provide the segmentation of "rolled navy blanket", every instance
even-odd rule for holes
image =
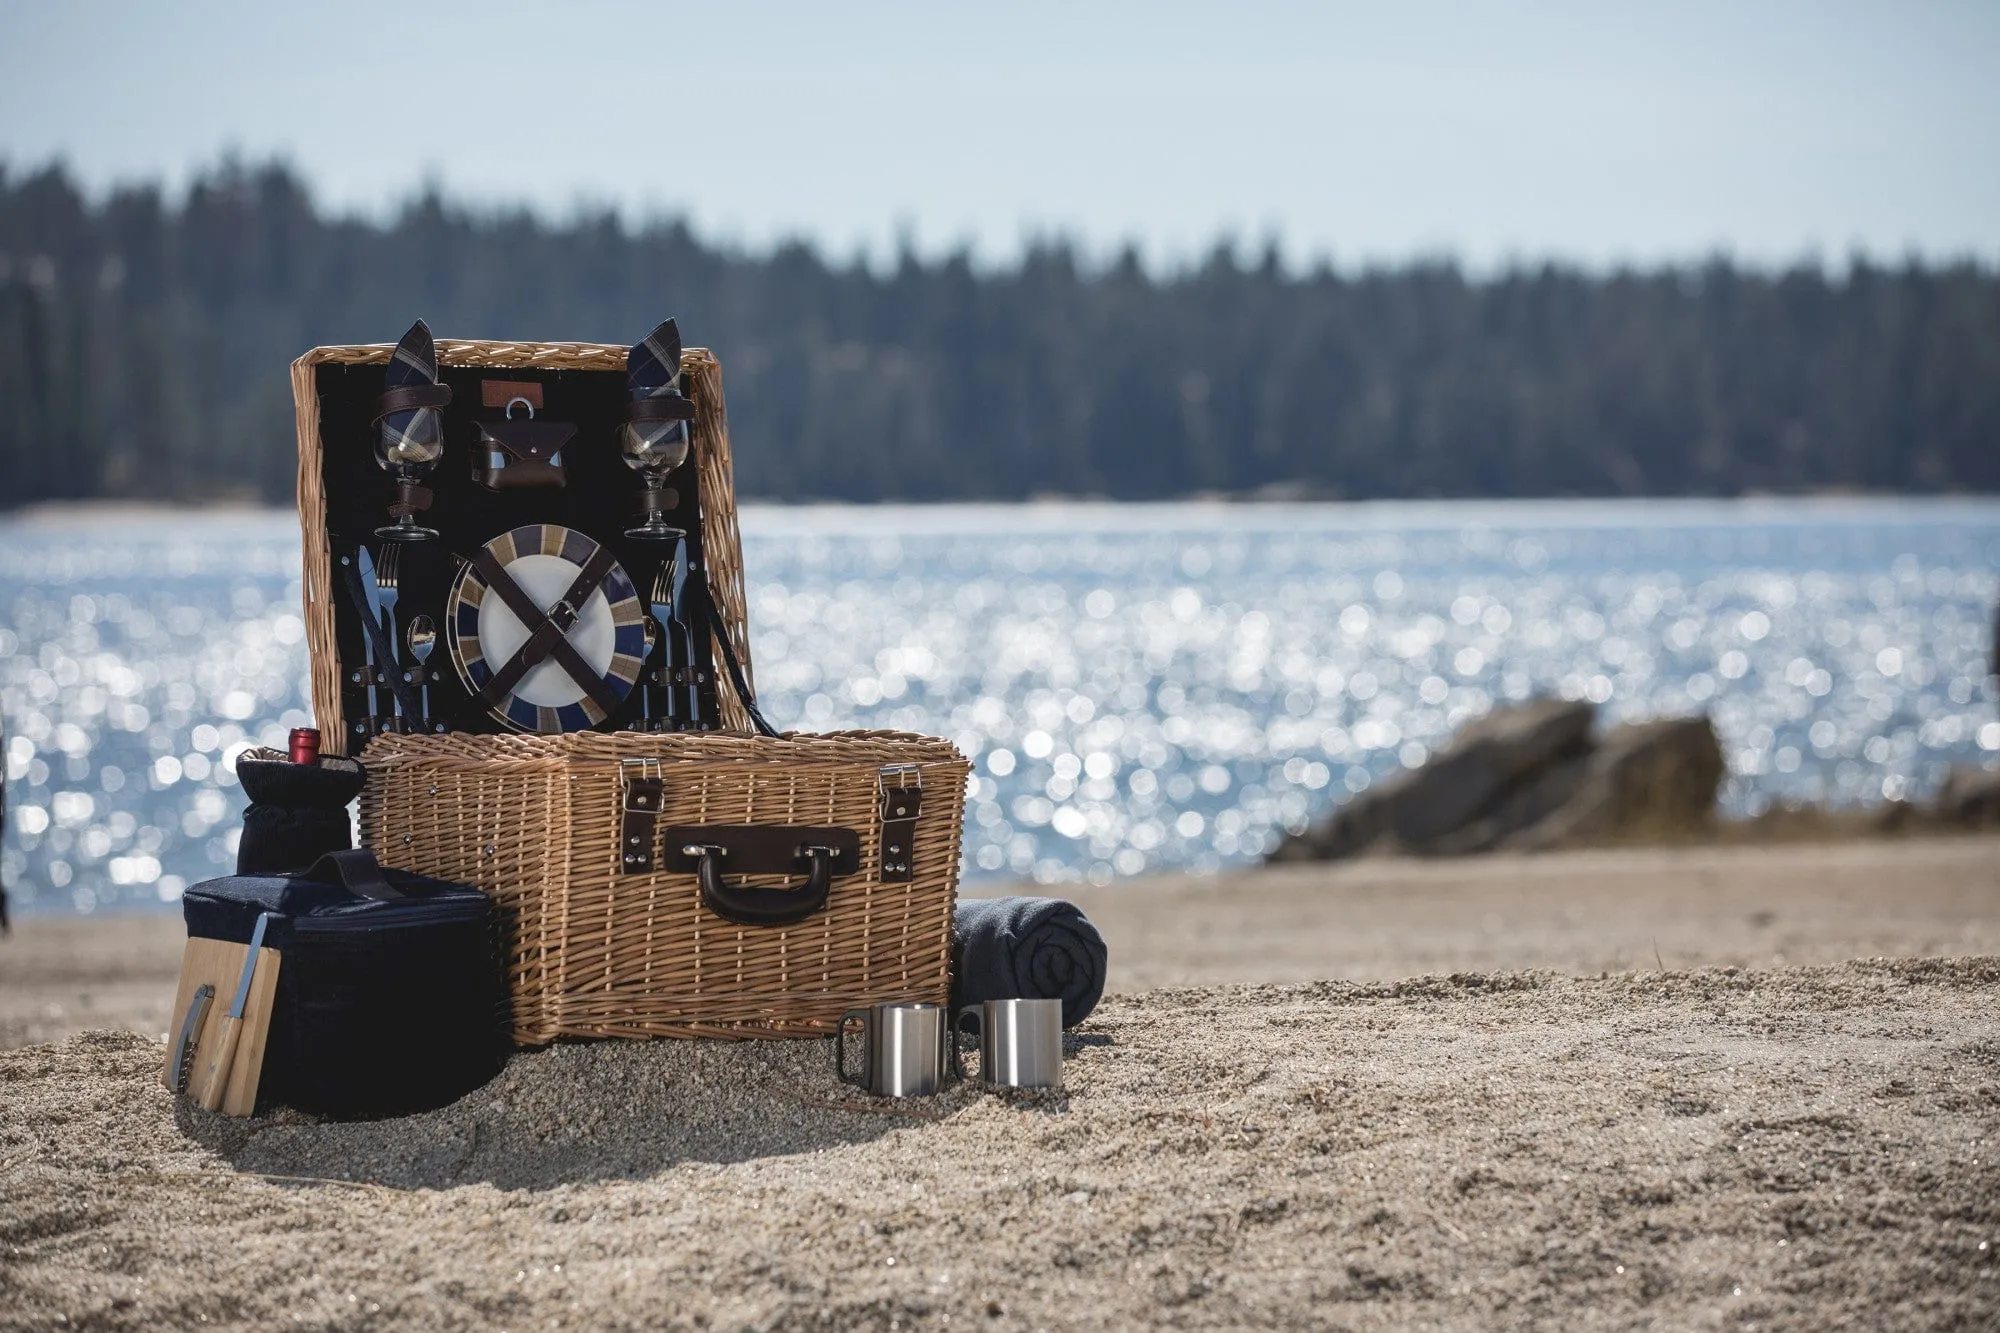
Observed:
[[[1061,999],[1064,1028],[1073,1027],[1088,1016],[1102,996],[1108,956],[1102,936],[1075,905],[1064,901],[1029,897],[1007,897],[992,899],[961,899],[955,904],[952,1009],[995,999],[1042,998]]]

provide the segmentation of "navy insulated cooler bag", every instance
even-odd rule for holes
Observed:
[[[282,1102],[310,1113],[343,1118],[408,1114],[445,1105],[484,1083],[498,1071],[510,1049],[508,1003],[491,900],[475,888],[380,866],[365,848],[329,853],[304,872],[228,876],[196,884],[182,898],[188,935],[247,945],[261,913],[273,913],[264,942],[282,955],[259,1087],[259,1102]]]

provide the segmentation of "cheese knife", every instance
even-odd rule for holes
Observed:
[[[357,547],[356,563],[364,596],[370,613],[376,625],[383,624],[383,612],[374,560],[366,545]],[[374,647],[374,637],[364,626],[363,643],[366,664],[369,669],[368,701],[372,719],[379,720],[384,716],[377,679],[379,672],[387,671],[390,664],[377,662]]]
[[[253,931],[235,995],[224,1017],[218,1037],[219,1048],[207,1066],[206,1079],[199,1098],[200,1105],[207,1110],[216,1110],[221,1106],[230,1077],[230,1072],[241,1036],[242,1021],[268,925],[275,914],[267,912],[259,915]]]

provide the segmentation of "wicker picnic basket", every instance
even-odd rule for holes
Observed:
[[[331,751],[351,737],[370,773],[361,804],[361,835],[383,863],[481,888],[496,900],[506,932],[514,1039],[524,1045],[566,1037],[804,1036],[834,1032],[844,1011],[887,1000],[946,1002],[968,762],[948,741],[899,732],[757,735],[731,463],[719,363],[704,349],[684,352],[701,525],[716,646],[731,663],[735,689],[716,690],[718,731],[583,731],[551,735],[355,731],[352,611],[338,602],[334,550],[352,550],[377,499],[350,493],[380,480],[347,457],[361,448],[349,414],[328,428],[326,367],[383,364],[389,346],[319,348],[295,363],[307,625],[314,707]],[[519,372],[621,371],[627,349],[608,345],[437,341],[439,367]],[[602,496],[611,514],[624,498]],[[326,434],[345,455],[331,459]]]
[[[380,737],[364,755],[371,776],[362,800],[362,837],[384,863],[476,886],[494,896],[507,923],[515,1040],[534,1045],[562,1036],[801,1036],[833,1032],[844,1011],[889,999],[945,1003],[968,763],[948,741],[900,733],[848,732],[788,736],[579,734],[557,737]],[[689,840],[712,840],[743,829],[850,831],[853,873],[833,878],[823,907],[786,924],[744,924],[721,918],[703,901],[697,869],[670,869],[669,860]],[[741,883],[798,893],[796,873],[742,877]],[[636,835],[651,865],[628,862]]]

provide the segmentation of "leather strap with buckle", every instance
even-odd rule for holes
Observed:
[[[922,771],[917,765],[893,765],[882,768],[878,776],[882,848],[881,882],[908,882],[914,879],[914,860],[916,824],[922,809]],[[913,785],[900,785],[904,778],[914,778]],[[898,780],[898,785],[889,785],[892,778]]]
[[[657,759],[621,760],[621,813],[619,837],[619,874],[651,874],[655,867],[655,827],[664,806],[664,783],[662,769]]]

